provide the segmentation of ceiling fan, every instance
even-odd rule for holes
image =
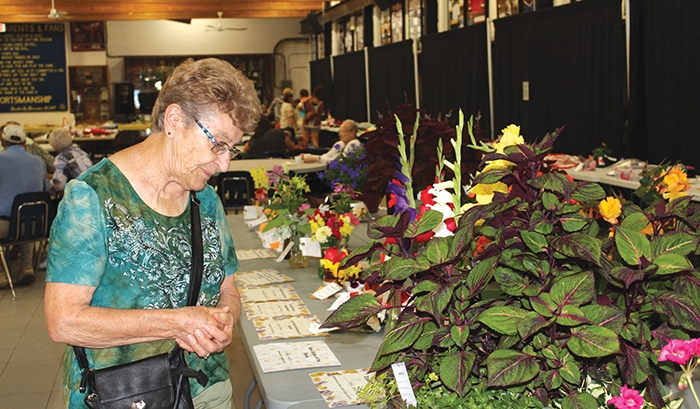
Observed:
[[[223,11],[219,11],[217,12],[218,18],[219,20],[218,25],[207,25],[206,31],[223,31],[228,30],[243,31],[248,29],[245,27],[223,27],[222,24],[222,19]]]
[[[55,7],[54,0],[51,0],[51,8],[50,12],[47,17],[51,19],[57,19],[65,16],[67,14],[62,12],[58,12]]]

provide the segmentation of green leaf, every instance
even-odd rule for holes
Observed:
[[[568,349],[575,355],[586,358],[595,358],[607,356],[617,353],[620,349],[619,340],[617,334],[607,328],[600,326],[585,326],[571,329],[571,337],[567,344]]]
[[[502,291],[509,295],[518,297],[523,295],[523,290],[529,286],[529,280],[522,274],[509,268],[500,266],[496,268],[494,275],[495,280],[500,284]]]
[[[597,400],[591,395],[587,393],[583,393],[581,394],[572,394],[563,398],[561,404],[563,409],[585,409],[596,408],[599,406]]]
[[[424,351],[430,349],[432,346],[432,341],[435,333],[438,327],[433,321],[428,321],[425,326],[421,334],[417,340],[413,344],[412,348]]]
[[[549,326],[551,322],[541,315],[534,311],[531,311],[525,315],[518,325],[517,330],[520,335],[521,339],[527,339],[532,335]]]
[[[449,354],[444,357],[440,363],[439,370],[440,379],[447,388],[459,394],[464,390],[464,387],[468,380],[476,359],[476,354],[472,352],[460,350],[455,353]]]
[[[406,320],[398,323],[396,327],[388,333],[380,347],[378,354],[381,355],[385,355],[404,350],[413,344],[421,334],[427,321],[415,319],[417,320]]]
[[[415,260],[411,259],[392,257],[382,264],[381,275],[384,279],[398,281],[404,280],[417,273],[425,271],[428,267]]]
[[[589,321],[582,310],[575,306],[567,304],[563,306],[561,312],[557,315],[556,320],[557,324],[569,327],[573,327],[589,323]]]
[[[600,185],[596,183],[582,182],[577,182],[577,187],[575,191],[571,195],[572,199],[582,203],[594,201],[598,202],[607,196],[604,190]]]
[[[546,389],[551,390],[556,389],[560,387],[562,383],[562,377],[558,372],[553,370],[549,370],[544,373],[543,380],[544,385]]]
[[[404,238],[414,238],[437,227],[441,223],[443,219],[443,214],[437,211],[428,209],[422,216],[420,220],[415,220],[410,223],[404,234]]]
[[[595,304],[580,307],[586,317],[592,325],[602,326],[609,329],[615,333],[619,334],[626,319],[624,312],[616,308],[612,307]]]
[[[382,307],[373,294],[362,294],[351,298],[347,301],[339,306],[336,310],[331,313],[321,326],[321,328],[328,328],[337,327],[345,329],[358,327],[363,325],[368,321],[370,317],[374,316],[381,311]]]
[[[494,268],[499,260],[498,255],[484,260],[483,260],[476,264],[469,273],[466,278],[466,282],[470,296],[480,293],[483,288],[490,283],[494,275],[495,270]]]
[[[669,254],[663,254],[655,258],[652,262],[658,266],[658,269],[655,275],[665,275],[677,273],[683,271],[691,271],[695,269],[686,257],[679,254],[667,253]]]
[[[423,254],[427,261],[429,265],[438,265],[443,264],[451,259],[450,251],[450,247],[448,241],[442,238],[434,238],[429,241]]]
[[[647,216],[641,212],[635,212],[630,214],[626,214],[624,218],[620,224],[620,226],[630,230],[638,232],[646,228],[649,223]]]
[[[387,215],[380,218],[369,224],[368,231],[368,237],[375,240],[379,240],[384,238],[385,234],[383,229],[387,228],[391,228],[395,227],[399,220],[399,216],[395,215]]]
[[[533,230],[539,233],[546,235],[551,233],[553,229],[551,222],[547,219],[545,215],[541,210],[536,210],[530,217],[529,230]]]
[[[551,240],[551,245],[559,252],[565,256],[578,258],[592,262],[596,264],[600,264],[602,242],[596,238],[585,234],[577,233],[562,237],[556,237]]]
[[[698,238],[691,235],[685,232],[677,231],[670,231],[656,237],[651,241],[652,255],[657,258],[659,255],[671,253],[683,256],[686,256],[697,249],[698,245]]]
[[[454,285],[447,283],[441,283],[428,293],[420,296],[415,299],[414,304],[417,310],[431,314],[438,321],[443,311],[450,301],[454,287]]]
[[[642,257],[649,259],[651,254],[651,249],[649,240],[642,234],[637,231],[619,226],[615,228],[615,243],[620,254],[624,261],[631,265],[640,265]]]
[[[564,195],[565,193],[564,186],[571,183],[566,177],[565,175],[557,173],[545,173],[540,176],[530,181],[529,184],[539,189],[543,189],[548,190]]]
[[[384,355],[377,354],[370,368],[370,372],[376,372],[380,371],[389,367],[394,363],[398,362],[402,354],[401,352],[396,352],[396,353]]]
[[[543,207],[547,210],[555,210],[560,202],[557,196],[554,194],[550,192],[544,192],[542,195],[542,199]]]
[[[595,296],[595,280],[592,271],[583,271],[575,273],[559,276],[555,280],[550,291],[550,295],[553,302],[557,305],[562,307],[566,305],[570,305],[579,306],[588,302]]]
[[[579,385],[581,378],[580,368],[577,363],[573,360],[568,360],[563,366],[559,368],[559,373],[566,382],[575,385]]]
[[[468,325],[454,325],[450,327],[450,333],[453,340],[456,345],[462,350],[467,341],[470,333],[470,329]]]
[[[528,312],[520,308],[508,306],[495,306],[483,311],[476,319],[501,334],[508,335],[515,335],[518,333],[517,328],[521,320],[526,316]]]
[[[631,284],[638,281],[643,280],[646,276],[643,271],[637,269],[633,269],[626,266],[616,266],[609,272],[609,276],[614,279],[622,283],[625,288],[629,288]]]
[[[524,243],[529,249],[535,253],[539,253],[544,251],[548,246],[547,240],[543,234],[533,231],[521,230],[520,235]]]
[[[556,304],[551,300],[549,293],[542,293],[538,295],[540,296],[530,298],[531,305],[534,311],[545,317],[549,318],[554,316],[554,312],[558,309]]]
[[[684,295],[673,292],[665,292],[660,294],[652,300],[652,306],[653,310],[668,317],[670,324],[680,327],[690,331],[700,331],[700,308],[694,300]]]
[[[538,374],[539,370],[535,357],[521,352],[509,349],[499,349],[490,354],[486,360],[488,376],[488,387],[496,387],[507,386],[525,383],[533,378]]]
[[[583,215],[579,213],[574,213],[566,215],[559,218],[560,223],[561,222],[562,226],[566,232],[571,233],[579,231],[585,227],[590,223],[590,220]]]

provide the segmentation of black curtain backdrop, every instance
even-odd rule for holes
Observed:
[[[325,59],[315,60],[310,62],[310,70],[311,86],[310,93],[312,93],[314,88],[318,85],[323,85],[324,89],[324,95],[323,100],[325,109],[333,112],[334,92],[334,87],[331,69],[331,62],[330,58],[323,58]]]
[[[530,142],[559,127],[566,126],[554,147],[555,152],[587,155],[604,142],[619,156],[622,151],[623,115],[625,87],[625,42],[624,27],[621,17],[621,2],[617,0],[589,0],[495,20],[495,41],[493,45],[494,99],[494,114],[496,133],[511,123],[521,125],[521,134]],[[523,101],[523,83],[529,80],[529,101]]]
[[[364,122],[368,120],[367,115],[367,100],[364,50],[346,54],[333,57],[334,75],[334,108],[332,112],[333,117],[340,120],[348,119],[352,119],[358,122]]]
[[[700,165],[700,139],[697,135],[697,122],[700,111],[700,99],[697,94],[700,89],[700,76],[698,70],[700,66],[700,24],[700,0],[632,0],[630,6],[630,60],[629,145],[626,150],[627,155],[654,163],[680,161],[697,169]]]
[[[465,28],[421,37],[422,51],[419,62],[421,77],[421,108],[436,118],[438,114],[447,115],[451,110],[451,118],[457,119],[459,110],[463,111],[466,119],[481,112],[480,129],[487,130],[490,125],[486,28],[486,24],[477,24]]]
[[[398,106],[407,102],[415,103],[414,65],[412,47],[412,39],[401,42],[368,49],[369,67],[370,111],[370,122],[376,122],[381,114],[384,117]]]

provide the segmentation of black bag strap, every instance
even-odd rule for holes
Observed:
[[[198,298],[201,286],[203,271],[203,248],[200,213],[200,202],[194,191],[190,191],[190,208],[192,239],[192,247],[190,284],[188,288],[187,306],[195,306]],[[83,393],[86,391],[88,379],[89,363],[84,347],[73,346],[74,351],[80,368],[82,373],[82,377],[80,385],[80,392]]]

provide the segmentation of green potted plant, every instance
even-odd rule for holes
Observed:
[[[393,189],[397,204],[395,214],[378,219],[367,230],[374,242],[353,250],[343,263],[351,265],[380,253],[391,257],[384,263],[374,264],[360,277],[378,288],[377,294],[403,292],[410,296],[405,305],[384,305],[371,295],[354,296],[325,320],[324,327],[354,328],[384,310],[401,310],[394,326],[387,334],[370,370],[376,373],[374,385],[386,393],[380,400],[386,404],[396,401],[391,364],[404,361],[418,401],[441,390],[459,403],[498,392],[525,399],[535,398],[541,407],[575,408],[604,407],[622,390],[637,389],[645,404],[662,408],[669,400],[663,386],[671,367],[657,362],[660,349],[672,339],[686,339],[700,331],[700,273],[690,260],[698,255],[700,236],[700,206],[684,194],[688,184],[681,170],[669,167],[644,177],[640,194],[646,201],[640,206],[606,194],[599,184],[577,181],[549,166],[545,159],[560,131],[547,135],[535,144],[525,144],[517,127],[509,126],[493,148],[472,140],[471,147],[485,152],[480,169],[468,187],[470,196],[460,195],[462,184],[458,178],[433,185],[420,193],[424,203],[412,203],[410,167],[414,162],[411,148],[401,155],[402,179]],[[452,183],[452,220],[437,199],[444,183]]]

